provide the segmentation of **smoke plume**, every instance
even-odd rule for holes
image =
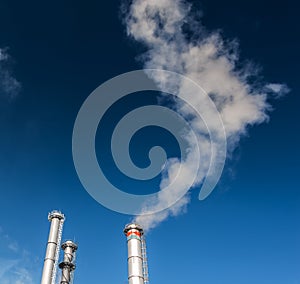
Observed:
[[[157,69],[163,69],[180,73],[193,80],[203,88],[215,104],[222,118],[226,134],[228,154],[232,153],[242,135],[246,133],[247,127],[267,121],[270,107],[267,101],[269,94],[279,96],[287,92],[288,88],[284,84],[266,83],[257,82],[257,69],[250,64],[239,67],[241,63],[239,59],[237,40],[229,41],[223,38],[219,31],[208,32],[192,11],[192,6],[187,2],[180,0],[133,0],[125,9],[124,17],[128,36],[145,46],[147,51],[138,58],[143,62],[144,68]],[[179,168],[185,173],[183,179],[175,183],[174,192],[160,194],[156,204],[145,204],[145,208],[151,206],[157,206],[168,203],[172,195],[180,193],[181,183],[190,178],[190,169],[193,165],[193,145],[190,145],[190,149],[185,159],[180,161],[175,158],[169,159],[162,173],[161,188],[165,185],[171,183]],[[202,164],[198,176],[193,185],[194,188],[202,183],[208,166],[210,153],[209,140],[205,134],[203,122],[198,118],[194,118],[189,122],[196,133],[200,148]],[[173,206],[157,214],[137,216],[134,221],[141,224],[147,230],[154,227],[170,216],[176,215],[184,211],[190,199],[188,193]],[[159,77],[150,72],[149,75],[159,87],[165,84],[174,84],[174,88],[178,97],[189,102],[203,111],[203,100],[189,91],[188,86],[183,85],[179,82],[169,82],[167,78]],[[175,99],[172,107],[183,116],[187,117],[190,110],[179,100]],[[213,117],[210,125],[213,129]],[[218,132],[218,128],[212,130]]]

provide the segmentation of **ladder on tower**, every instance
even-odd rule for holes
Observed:
[[[144,280],[144,284],[149,284],[149,278],[148,269],[147,256],[146,243],[145,236],[142,236],[141,241],[142,260],[143,276]]]
[[[56,279],[57,267],[59,259],[60,248],[62,236],[62,233],[64,220],[60,220],[57,243],[55,255],[55,261],[51,278],[52,279],[51,284],[56,284]]]

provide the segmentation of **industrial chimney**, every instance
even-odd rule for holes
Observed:
[[[67,241],[63,243],[61,247],[64,251],[64,256],[63,260],[59,265],[59,267],[62,271],[61,281],[60,284],[70,284],[72,280],[72,274],[75,269],[75,263],[74,265],[75,257],[75,253],[78,247],[74,242],[70,241]]]
[[[141,226],[133,223],[134,224],[129,224],[125,226],[124,233],[127,237],[128,255],[128,278],[129,284],[148,284],[148,272],[145,241],[143,237],[144,233]]]
[[[41,284],[55,284],[56,273],[56,269],[59,256],[60,245],[62,233],[63,223],[66,217],[59,211],[53,211],[48,214],[48,219],[51,223],[45,258],[42,276]]]

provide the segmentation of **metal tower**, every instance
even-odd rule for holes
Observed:
[[[137,224],[127,224],[124,230],[124,234],[127,236],[128,255],[128,278],[129,284],[148,284],[148,271],[146,251],[145,240],[143,237],[144,232],[141,226]]]
[[[73,273],[76,267],[74,261],[75,263],[75,257],[76,251],[78,247],[74,242],[71,241],[67,241],[63,243],[61,247],[64,251],[64,256],[63,260],[59,265],[59,267],[62,271],[61,281],[60,284],[69,284],[73,282]]]
[[[41,284],[55,284],[57,263],[59,258],[60,244],[61,240],[63,225],[65,218],[64,214],[59,211],[53,211],[48,214],[48,219],[51,223],[45,258],[41,282]]]

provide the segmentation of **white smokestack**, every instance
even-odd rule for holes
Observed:
[[[267,101],[269,94],[281,95],[288,92],[288,88],[281,84],[251,84],[249,78],[253,83],[258,71],[248,65],[241,68],[236,66],[243,65],[239,61],[237,42],[224,40],[219,32],[208,32],[190,13],[192,6],[183,0],[132,0],[130,7],[125,7],[124,16],[128,35],[145,46],[149,50],[140,57],[145,68],[156,69],[163,69],[179,73],[191,79],[201,86],[214,102],[220,114],[225,128],[229,155],[234,150],[241,136],[245,134],[248,126],[259,124],[268,120],[267,110],[271,108]],[[209,142],[204,129],[203,121],[197,117],[190,120],[190,125],[196,133],[201,154],[201,167],[197,178],[192,187],[199,186],[205,177],[206,170],[209,163],[210,151]],[[171,183],[179,168],[186,173],[185,179],[189,179],[194,157],[193,144],[185,160],[170,159],[164,168],[161,183],[161,189],[167,184]],[[185,196],[171,208],[157,214],[149,215],[142,215],[136,218],[134,222],[141,224],[145,230],[154,227],[171,215],[180,214],[189,201],[189,197]],[[203,101],[188,89],[189,87],[179,82],[171,82],[155,73],[149,75],[160,87],[167,83],[173,85],[179,97],[195,106],[197,111],[203,110]],[[145,208],[149,207],[165,208],[164,204],[169,204],[174,192],[168,194],[162,194],[156,205],[145,204]],[[190,116],[189,110],[180,101],[175,98],[172,108],[185,117]],[[180,185],[173,189],[180,192]],[[191,143],[187,134],[186,141]],[[212,121],[214,116],[211,113]],[[206,112],[206,117],[210,115]]]
[[[45,258],[41,282],[41,284],[55,284],[56,272],[57,264],[59,256],[60,245],[62,232],[63,223],[65,219],[65,215],[58,211],[53,211],[48,215],[48,219],[51,223]]]
[[[128,278],[129,284],[144,284],[143,266],[142,247],[142,243],[141,239],[144,232],[143,231],[142,227],[137,224],[127,224],[124,230],[124,234],[125,234],[127,238],[128,254]]]

